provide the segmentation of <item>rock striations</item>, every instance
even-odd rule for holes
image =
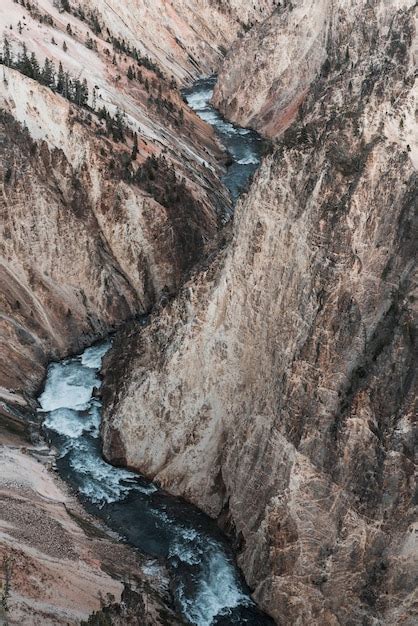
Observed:
[[[108,43],[100,33],[84,32],[89,25],[71,13],[61,13],[52,2],[33,3],[30,10],[9,0],[0,7],[0,22],[4,28],[12,60],[3,64],[0,90],[2,159],[1,241],[0,246],[1,295],[0,342],[3,358],[0,367],[0,397],[21,407],[43,379],[45,362],[81,348],[135,314],[147,312],[163,292],[174,292],[183,276],[203,252],[206,243],[214,238],[221,218],[229,208],[229,198],[219,180],[221,152],[211,130],[188,109],[177,90],[151,61],[138,62]],[[58,82],[85,79],[89,95],[83,108],[63,97],[65,90]],[[49,89],[43,76],[34,81],[35,64],[43,69],[48,58],[58,71],[56,91]],[[136,66],[135,79],[127,71]],[[151,171],[153,185],[147,180]]]
[[[417,63],[417,9],[414,2],[398,0],[394,2],[344,0],[314,3],[307,1],[283,3],[271,19],[250,31],[230,55],[220,76],[215,100],[226,114],[277,138],[246,195],[237,206],[232,240],[211,264],[190,279],[176,299],[154,316],[146,330],[131,327],[120,335],[107,362],[106,414],[103,429],[105,457],[137,469],[218,518],[236,540],[240,563],[257,600],[281,624],[414,624],[418,529],[413,509],[413,423],[416,388],[416,214],[418,194],[416,113],[418,102],[415,74]],[[285,60],[273,46],[279,40]]]
[[[142,572],[140,562],[108,536],[102,537],[82,511],[73,516],[76,505],[50,472],[51,464],[37,449],[26,450],[29,427],[37,435],[33,400],[45,374],[48,361],[70,354],[104,335],[128,319],[149,311],[153,305],[176,291],[193,266],[216,241],[219,226],[231,210],[231,201],[219,178],[226,158],[211,129],[187,107],[178,89],[201,74],[214,71],[239,33],[270,14],[274,0],[264,0],[253,7],[238,0],[204,0],[99,2],[95,0],[2,0],[0,7],[1,46],[0,95],[0,436],[2,469],[0,483],[0,623],[6,610],[9,624],[78,624],[112,595],[117,603],[108,610],[125,624],[132,614],[144,624],[181,623],[167,605],[167,597]],[[137,582],[124,594],[125,613],[120,613],[119,603],[125,577]]]

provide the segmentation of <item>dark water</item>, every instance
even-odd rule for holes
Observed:
[[[189,105],[201,118],[213,126],[221,142],[228,151],[231,157],[231,163],[222,179],[229,190],[234,201],[236,201],[240,194],[247,188],[249,180],[259,166],[263,147],[263,141],[258,134],[250,130],[238,127],[224,120],[219,113],[210,103],[213,93],[216,77],[197,80],[192,89],[184,90],[183,94]]]
[[[102,358],[111,345],[107,342],[89,348],[81,355],[49,366],[44,392],[39,399],[44,415],[44,431],[58,450],[57,467],[61,474],[76,490],[86,509],[104,519],[109,527],[132,545],[151,557],[164,560],[169,570],[175,602],[184,619],[197,626],[233,625],[266,626],[274,622],[258,610],[236,565],[233,553],[226,539],[215,523],[200,511],[178,498],[174,498],[137,474],[110,465],[102,459],[99,428],[101,417],[101,404],[92,392],[102,384],[99,375]],[[234,198],[247,186],[249,178],[257,168],[262,147],[260,139],[253,132],[237,128],[225,121],[208,103],[212,94],[214,79],[200,81],[186,95],[190,104],[202,118],[215,126],[217,132],[234,160],[224,179]]]
[[[182,500],[171,496],[135,473],[109,465],[102,459],[99,433],[101,404],[98,399],[93,397],[93,390],[101,385],[99,374],[102,357],[110,347],[110,343],[104,343],[87,349],[82,355],[49,366],[44,391],[39,399],[44,418],[45,432],[58,451],[57,466],[61,474],[73,487],[88,510],[104,519],[109,527],[118,532],[120,536],[149,556],[165,560],[169,570],[175,601],[179,611],[192,625],[207,626],[218,624],[243,624],[263,626],[273,623],[257,609],[235,563],[233,554],[225,538],[215,523],[200,511]]]

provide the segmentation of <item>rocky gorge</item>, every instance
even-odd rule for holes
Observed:
[[[194,0],[167,2],[14,2],[6,0],[0,8],[0,21],[14,60],[2,51],[2,236],[0,410],[2,473],[1,551],[4,556],[2,589],[8,623],[71,624],[90,618],[116,624],[182,623],[170,593],[143,557],[121,543],[103,522],[88,514],[48,468],[54,460],[38,438],[36,400],[49,360],[69,356],[119,327],[104,364],[102,440],[105,460],[141,473],[167,492],[186,499],[210,515],[229,536],[254,599],[279,624],[413,624],[416,616],[415,582],[417,569],[413,426],[416,413],[416,351],[417,65],[416,4],[410,0],[257,2]],[[246,192],[239,198],[232,221],[225,166],[230,161],[212,128],[188,106],[178,89],[219,70],[213,102],[227,120],[259,131],[271,144]],[[31,53],[42,63],[49,58],[78,89],[72,102],[66,89],[34,79]],[[36,526],[48,528],[44,542],[37,540]],[[147,324],[137,317],[152,312]]]
[[[236,541],[241,566],[258,602],[281,624],[413,624],[416,615],[415,580],[417,568],[413,427],[416,414],[416,249],[417,172],[416,5],[412,2],[362,2],[285,3],[268,19],[248,33],[226,58],[215,91],[215,102],[225,114],[276,139],[248,191],[236,207],[232,239],[211,264],[186,283],[180,295],[141,332],[131,328],[119,337],[105,367],[104,454],[109,459],[136,469],[215,516]],[[301,50],[308,58],[303,72],[293,71],[305,62]]]

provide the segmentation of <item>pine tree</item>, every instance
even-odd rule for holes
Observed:
[[[30,61],[30,65],[31,63],[33,77],[35,80],[39,80],[40,74],[40,69],[39,64],[34,52],[32,52],[31,54]]]
[[[88,88],[86,78],[81,82],[77,78],[74,82],[74,86],[73,99],[76,104],[83,107],[87,105],[88,99]]]
[[[138,134],[134,133],[133,140],[133,146],[131,156],[131,160],[134,161],[136,160],[138,153],[138,140],[137,135]]]
[[[92,98],[92,109],[94,110],[96,109],[97,99],[97,87],[96,85],[93,89]]]
[[[64,52],[67,52],[68,48],[66,41],[64,39],[63,45],[62,47]]]
[[[33,73],[32,65],[27,53],[27,48],[25,43],[23,43],[22,48],[22,53],[19,57],[17,67],[22,73],[31,78],[34,78]]]
[[[116,113],[116,114],[113,125],[112,130],[113,139],[116,141],[123,141],[124,139],[124,131],[123,116],[120,110],[118,109]]]
[[[57,86],[56,88],[58,93],[62,94],[64,93],[65,81],[65,75],[63,69],[62,63],[60,61],[59,66],[57,80]]]
[[[41,74],[41,83],[51,88],[55,88],[55,76],[54,65],[50,59],[46,58],[44,64]]]
[[[72,95],[72,82],[67,71],[64,74],[64,78],[63,95],[65,98],[70,100]]]
[[[3,43],[3,62],[6,66],[10,67],[12,62],[12,56],[11,51],[10,44],[6,36],[4,36]]]
[[[87,81],[85,77],[82,82],[81,91],[81,106],[87,106],[89,94]]]
[[[134,76],[135,78],[134,73],[131,65],[130,67],[129,65],[127,73],[127,77],[129,80],[133,80]]]
[[[86,42],[86,47],[90,49],[93,49],[94,45],[94,43],[92,39],[89,34],[90,33],[87,33]]]

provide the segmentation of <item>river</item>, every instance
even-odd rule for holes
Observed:
[[[170,575],[174,601],[184,620],[197,626],[209,626],[233,624],[263,626],[274,624],[256,606],[236,564],[233,552],[227,540],[214,521],[197,509],[179,498],[175,498],[135,473],[111,466],[102,459],[100,436],[101,404],[95,392],[101,386],[100,371],[102,358],[112,345],[110,340],[86,349],[82,354],[49,366],[43,392],[39,398],[45,434],[57,450],[57,469],[76,491],[87,510],[103,519],[107,525],[132,545],[157,561],[164,560]],[[225,121],[209,103],[212,94],[214,79],[199,80],[193,89],[184,93],[189,103],[201,117],[214,126],[222,142],[230,153],[233,161],[223,179],[235,200],[242,193],[259,162],[263,142],[251,131],[237,128]]]

